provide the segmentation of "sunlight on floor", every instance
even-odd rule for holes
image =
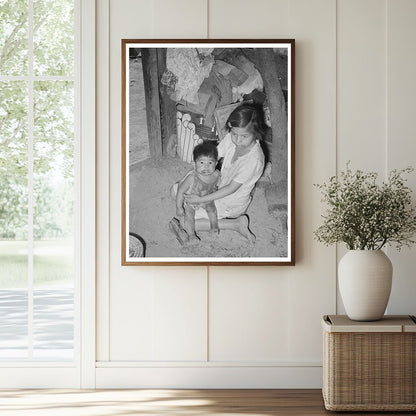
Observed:
[[[224,415],[243,414],[247,416],[267,416],[271,413],[250,413],[250,409],[243,407],[222,395],[218,401],[210,400],[194,391],[177,390],[35,390],[0,390],[0,416],[94,416],[139,415],[211,415],[215,416]],[[235,406],[235,412],[228,411]]]

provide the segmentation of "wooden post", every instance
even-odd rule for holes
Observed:
[[[161,123],[162,141],[163,155],[166,155],[166,151],[169,138],[174,134],[176,134],[176,109],[175,102],[171,100],[168,94],[166,86],[161,85],[159,90],[160,94]],[[157,51],[158,73],[159,80],[164,72],[166,68],[166,58],[167,52],[166,48],[158,48]]]
[[[270,110],[270,119],[272,131],[272,153],[271,157],[272,165],[272,179],[274,184],[278,184],[283,181],[287,184],[288,174],[288,155],[287,118],[285,100],[278,76],[277,64],[275,55],[272,49],[264,48],[258,48],[253,56],[250,56],[260,73],[263,79],[265,92],[267,96]]]
[[[284,95],[279,81],[277,63],[274,51],[268,48],[260,48],[255,51],[247,51],[246,54],[255,65],[262,77],[264,85],[264,89],[267,96],[270,112],[270,118],[272,133],[272,150],[271,158],[272,168],[271,175],[272,183],[265,190],[265,195],[267,202],[269,212],[279,218],[284,229],[287,229],[288,211],[288,141],[287,116]]]
[[[161,118],[160,108],[159,89],[157,62],[157,54],[155,48],[142,48],[142,56],[143,74],[145,94],[146,110],[150,156],[153,157],[158,157],[162,156],[162,141]]]

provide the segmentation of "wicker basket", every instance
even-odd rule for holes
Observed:
[[[409,411],[416,410],[416,321],[413,317],[405,316],[387,316],[380,321],[372,322],[358,322],[349,320],[346,316],[336,315],[324,316],[322,323],[323,331],[323,396],[326,409],[336,411]]]

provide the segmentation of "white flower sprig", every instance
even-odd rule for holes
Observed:
[[[404,246],[409,246],[416,242],[413,238],[416,231],[416,212],[411,199],[411,189],[405,185],[406,180],[401,175],[413,172],[414,168],[408,168],[401,170],[392,170],[388,176],[388,180],[380,185],[377,184],[377,173],[373,172],[365,173],[360,170],[353,172],[349,167],[348,162],[346,171],[330,178],[329,183],[315,185],[322,192],[322,201],[328,204],[327,214],[323,216],[324,222],[314,233],[315,238],[327,245],[340,242],[344,242],[350,250],[379,250],[387,244],[393,245],[399,250]]]

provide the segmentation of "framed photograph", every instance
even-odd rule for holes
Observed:
[[[140,40],[122,39],[122,265],[295,265],[294,173],[295,149],[295,40]]]

